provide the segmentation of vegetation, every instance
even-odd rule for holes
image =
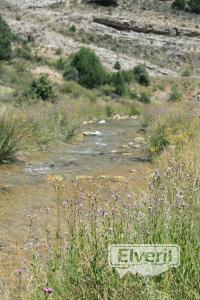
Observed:
[[[149,75],[145,66],[143,65],[140,65],[136,66],[133,70],[134,78],[138,83],[142,85],[147,86],[150,84],[150,80]]]
[[[55,223],[56,229],[52,233],[55,237],[55,243],[51,243],[49,236],[50,225],[47,220],[50,216],[46,215],[47,222],[46,239],[44,243],[38,243],[38,237],[35,242],[35,236],[39,236],[35,231],[36,226],[31,225],[32,238],[29,242],[33,245],[30,249],[33,260],[29,267],[27,274],[22,270],[17,279],[24,285],[18,285],[17,290],[21,298],[38,299],[45,299],[52,296],[56,299],[102,299],[124,299],[124,294],[129,299],[163,299],[164,294],[170,299],[198,299],[198,269],[196,265],[196,258],[198,254],[198,215],[196,211],[198,203],[199,179],[198,181],[199,167],[198,147],[191,152],[191,147],[197,144],[191,140],[189,145],[181,147],[178,152],[172,149],[169,154],[169,158],[163,159],[152,177],[149,189],[138,198],[134,198],[130,204],[131,186],[128,181],[125,187],[102,181],[103,188],[95,192],[87,192],[83,188],[79,188],[80,182],[74,182],[75,197],[69,201],[62,201],[65,190],[65,185],[62,176],[55,176],[49,178],[56,193],[56,216]],[[107,261],[108,253],[108,246],[114,244],[135,244],[177,244],[181,249],[181,263],[179,267],[171,269],[160,275],[148,278],[137,275],[128,274],[121,279],[115,269],[110,268]],[[91,200],[88,205],[84,202],[85,196]],[[108,195],[104,199],[103,195]]]
[[[172,9],[184,10],[185,8],[186,1],[184,0],[175,0],[172,4]]]
[[[89,2],[94,3],[98,5],[109,6],[117,6],[118,2],[117,4],[117,0],[92,0]]]
[[[47,75],[42,75],[38,78],[33,80],[30,86],[26,92],[25,91],[25,96],[27,97],[39,99],[46,101],[47,100],[53,101],[55,99],[55,95],[51,81],[49,80]]]
[[[122,72],[116,72],[118,73],[113,73],[112,77],[112,81],[111,81],[113,85],[115,88],[116,95],[117,94],[121,96],[125,95],[126,91],[126,85],[122,74],[120,73]]]
[[[14,112],[9,111],[11,112],[1,113],[0,118],[0,164],[14,159],[16,152],[20,150],[27,131],[27,126],[28,128],[27,122],[22,118],[17,117],[14,113]]]
[[[100,60],[96,54],[91,50],[87,48],[81,48],[74,56],[71,62],[71,66],[72,66],[78,71],[79,75],[79,83],[84,86],[88,88],[93,88],[101,86],[105,81],[106,76],[106,72]]]
[[[119,71],[120,69],[121,71],[121,63],[120,65],[119,61],[117,61],[114,66],[114,69]]]
[[[73,80],[77,82],[79,81],[79,73],[77,69],[69,64],[66,64],[64,68],[63,77],[64,79],[70,81],[68,80]]]
[[[174,0],[174,2],[172,4],[172,9],[176,9],[181,10],[189,11],[193,13],[199,14],[200,12],[200,1],[198,0]]]
[[[142,92],[137,99],[139,99],[137,100],[145,104],[149,104],[151,102],[151,98],[150,97],[146,92]]]
[[[11,31],[8,25],[3,19],[0,14],[0,60],[5,60],[10,59],[11,55],[11,44],[12,36]]]
[[[200,14],[200,1],[198,0],[189,0],[188,4],[189,8],[190,11],[197,14]]]
[[[176,102],[181,100],[182,95],[180,91],[178,89],[176,85],[173,85],[171,89],[170,98],[169,96],[169,101]]]

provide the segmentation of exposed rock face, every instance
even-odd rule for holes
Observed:
[[[125,31],[132,31],[140,33],[146,33],[146,34],[150,33],[159,35],[172,36],[181,36],[196,37],[200,37],[200,30],[196,29],[192,30],[188,30],[187,28],[175,27],[171,27],[168,25],[163,26],[159,26],[159,27],[154,24],[148,23],[149,24],[141,23],[136,22],[138,21],[133,21],[117,18],[118,19],[110,18],[98,17],[94,17],[94,22],[105,25],[106,26],[111,27],[118,30]]]
[[[30,41],[34,40],[38,47],[54,51],[58,48],[63,48],[63,54],[70,54],[78,49],[82,46],[86,46],[92,49],[99,55],[106,67],[113,70],[114,62],[119,61],[123,69],[128,69],[133,67],[139,63],[145,64],[150,71],[151,75],[157,75],[178,76],[177,72],[181,72],[185,64],[193,67],[198,77],[200,70],[200,29],[198,16],[191,16],[183,17],[180,15],[175,17],[169,13],[160,13],[156,11],[137,11],[137,6],[135,10],[130,12],[120,7],[109,10],[102,7],[98,8],[86,5],[80,4],[81,0],[47,0],[43,1],[35,0],[9,0],[10,2],[15,3],[22,1],[26,3],[48,5],[64,3],[55,10],[46,8],[24,8],[20,20],[16,20],[13,11],[4,13],[6,18],[14,33],[20,36],[22,39]],[[69,31],[70,25],[75,25],[76,31],[73,35]],[[123,3],[129,3],[131,6],[132,0],[128,1],[123,0]]]
[[[8,2],[12,4],[14,6],[16,6],[20,8],[35,8],[48,7],[62,4],[66,2],[65,0],[32,0],[8,0]]]

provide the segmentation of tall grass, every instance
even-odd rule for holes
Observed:
[[[128,182],[124,184],[103,182],[93,182],[87,192],[78,182],[74,182],[74,199],[62,201],[64,192],[66,188],[62,178],[58,176],[51,178],[56,194],[56,225],[54,241],[49,238],[49,223],[46,227],[46,237],[42,244],[38,241],[39,236],[33,231],[30,250],[33,258],[27,272],[20,275],[23,282],[19,292],[21,299],[85,299],[89,300],[98,299],[179,299],[198,299],[198,280],[199,276],[197,262],[199,235],[199,226],[197,210],[198,205],[200,184],[199,175],[199,132],[186,146],[179,148],[176,152],[173,148],[162,160],[160,167],[149,181],[149,188],[147,192],[143,193],[139,199],[134,198],[134,192]],[[137,275],[127,275],[121,280],[116,271],[108,266],[107,257],[109,245],[118,243],[141,244],[145,243],[178,244],[181,249],[181,265],[175,269],[171,269],[160,275],[152,277],[144,277]]]
[[[8,111],[0,114],[0,163],[6,162],[14,159],[16,152],[18,151],[22,148],[23,142],[27,134],[28,125],[25,119],[23,119],[22,115],[21,117],[17,116],[14,112]]]

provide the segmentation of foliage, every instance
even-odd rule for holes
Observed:
[[[120,65],[119,61],[117,61],[114,66],[114,69],[119,71],[120,69],[121,71],[121,63]]]
[[[20,48],[17,48],[13,51],[13,55],[11,56],[18,58],[20,58],[28,60],[33,60],[33,55],[31,49],[31,48],[26,45],[24,45],[24,46]]]
[[[181,92],[179,91],[176,85],[173,85],[171,89],[170,98],[169,96],[169,101],[176,102],[180,101],[182,96]]]
[[[200,14],[200,0],[189,0],[188,4],[189,8],[190,11],[194,13]]]
[[[79,74],[79,83],[84,86],[88,88],[93,88],[98,87],[105,83],[106,73],[106,72],[100,60],[96,54],[91,50],[88,48],[83,47],[76,53],[72,59],[71,64],[72,66],[78,70]]]
[[[11,44],[12,36],[10,28],[6,22],[3,19],[0,14],[0,60],[6,60],[10,58],[11,56]]]
[[[17,117],[13,112],[6,112],[0,115],[0,164],[14,159],[14,154],[15,156],[16,152],[20,150],[22,145],[22,142],[26,133],[27,125],[26,121],[22,118]]]
[[[150,97],[146,92],[143,92],[138,96],[137,100],[145,104],[149,104],[151,102],[151,98]]]
[[[44,101],[49,100],[53,101],[55,99],[55,95],[53,87],[51,81],[49,80],[47,75],[42,75],[38,78],[33,80],[30,86],[26,92],[25,91],[25,96],[27,97],[31,97],[39,99],[44,100]]]
[[[79,74],[78,70],[69,64],[66,64],[64,68],[63,77],[66,80],[73,80],[77,82],[79,81]]]
[[[149,75],[145,66],[146,65],[140,65],[136,66],[133,70],[134,78],[136,81],[137,82],[142,85],[147,86],[150,84],[150,80]]]
[[[91,0],[89,1],[98,5],[109,6],[117,6],[118,4],[117,0]]]
[[[172,4],[172,9],[184,10],[185,9],[186,1],[184,0],[174,0]]]
[[[112,83],[115,88],[116,94],[120,95],[121,96],[125,95],[126,91],[126,85],[123,77],[121,72],[116,72],[118,73],[113,73],[112,78]]]
[[[76,26],[75,25],[71,25],[69,29],[69,31],[75,33],[76,31]]]

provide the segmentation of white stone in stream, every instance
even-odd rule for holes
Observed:
[[[104,120],[102,120],[97,123],[101,124],[105,124],[107,122]]]
[[[99,131],[97,131],[91,132],[87,131],[82,133],[84,134],[82,135],[87,136],[100,136],[103,134]]]
[[[85,125],[89,123],[87,121],[83,121],[82,124]]]

